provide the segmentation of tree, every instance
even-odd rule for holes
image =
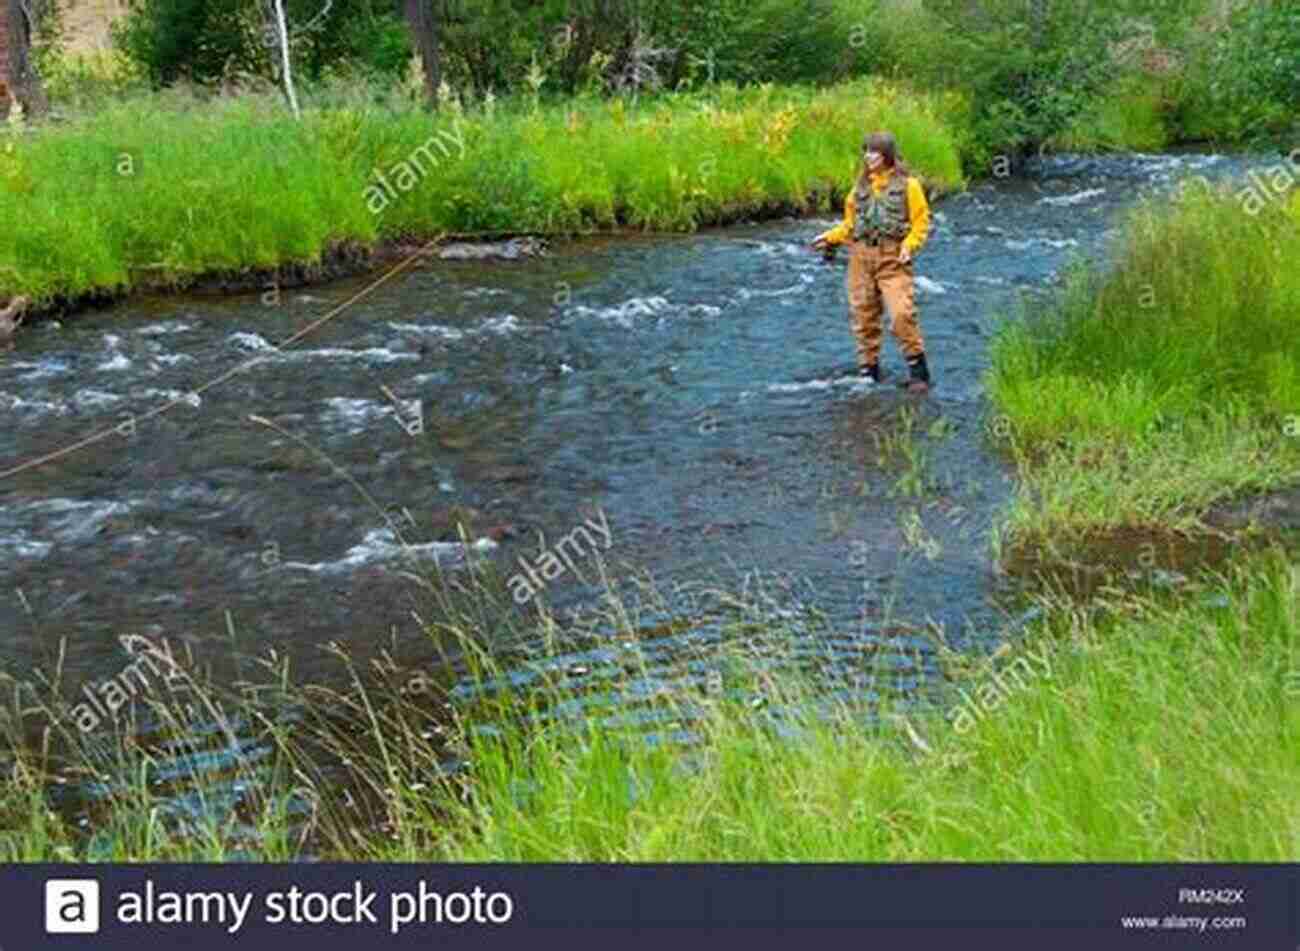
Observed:
[[[295,119],[301,118],[292,76],[290,39],[282,0],[273,0],[271,13],[273,18],[273,27],[275,42],[279,50],[281,79],[286,98]],[[330,4],[327,2],[326,12]]]
[[[286,69],[276,0],[131,0],[128,13],[113,25],[114,44],[156,84],[162,86],[184,79],[213,87],[241,74],[271,78],[283,86]],[[349,64],[392,81],[404,74],[410,59],[410,31],[396,0],[280,0],[290,53],[290,76],[295,84],[304,79],[317,82],[334,65]]]
[[[31,52],[36,23],[41,11],[37,4],[40,0],[0,0],[5,5],[0,12],[0,104],[6,107],[11,98],[17,100],[29,116],[44,113],[48,108],[48,100]]]
[[[440,52],[437,27],[434,19],[431,0],[403,0],[405,17],[410,28],[414,45],[420,57],[423,69],[426,98],[431,108],[436,108],[438,91],[441,84],[441,71]]]

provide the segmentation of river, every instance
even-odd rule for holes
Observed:
[[[1012,490],[1011,472],[984,436],[989,412],[980,384],[995,323],[1019,296],[1046,294],[1072,257],[1102,262],[1121,211],[1184,175],[1237,176],[1263,159],[1185,155],[1045,158],[1019,178],[987,181],[937,204],[932,238],[918,261],[918,305],[936,386],[925,400],[888,383],[872,390],[842,378],[855,363],[846,315],[844,254],[829,265],[805,246],[830,220],[779,221],[678,236],[575,241],[530,261],[433,261],[387,283],[282,352],[272,347],[358,292],[369,278],[266,296],[142,298],[27,329],[0,365],[0,470],[19,467],[103,427],[121,427],[112,437],[0,479],[0,663],[21,676],[52,664],[62,644],[67,688],[112,675],[128,659],[118,638],[135,633],[180,644],[219,677],[237,676],[241,658],[273,648],[293,655],[297,676],[308,680],[337,666],[319,647],[335,641],[363,658],[385,646],[416,665],[435,653],[420,625],[430,606],[409,571],[458,570],[467,552],[437,531],[451,505],[474,507],[488,526],[510,526],[473,552],[515,573],[597,512],[608,527],[608,542],[595,534],[613,587],[652,577],[672,615],[676,589],[695,584],[740,591],[760,578],[793,607],[814,604],[849,641],[882,627],[939,630],[957,648],[993,646],[1004,626],[988,536]],[[563,615],[595,603],[605,588],[583,558],[546,585],[544,595]],[[911,424],[926,463],[885,457],[899,425]],[[187,400],[186,394],[254,357],[257,365]],[[886,340],[885,369],[896,382],[907,372],[892,340]],[[178,398],[175,408],[132,425],[131,418]]]

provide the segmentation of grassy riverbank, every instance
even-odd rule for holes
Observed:
[[[1105,272],[1079,270],[1058,300],[1006,325],[994,345],[988,387],[999,414],[993,426],[1019,460],[1020,485],[1004,536],[1004,548],[1066,547],[1072,542],[1117,532],[1194,530],[1206,508],[1217,501],[1300,482],[1300,339],[1296,323],[1300,273],[1286,263],[1300,260],[1300,193],[1269,193],[1247,183],[1216,192],[1193,183],[1173,205],[1150,205],[1133,212],[1117,269]],[[1284,181],[1295,169],[1262,176],[1261,181]]]
[[[366,264],[368,253],[457,232],[569,233],[627,228],[681,231],[734,219],[830,209],[848,182],[862,131],[882,125],[898,131],[907,156],[937,192],[986,176],[1038,148],[1152,151],[1187,141],[1238,145],[1295,142],[1297,17],[1286,3],[1187,2],[1153,8],[1123,0],[1067,0],[1036,6],[1031,33],[1018,5],[882,0],[735,0],[704,6],[677,0],[632,17],[630,10],[470,8],[438,27],[443,86],[437,115],[416,104],[425,91],[403,24],[387,10],[333,16],[306,35],[294,53],[306,114],[292,122],[271,80],[277,71],[257,34],[219,18],[196,22],[165,4],[142,3],[121,15],[115,51],[85,58],[65,48],[58,15],[43,24],[38,54],[58,120],[13,137],[0,128],[0,215],[23,226],[0,236],[0,301],[21,293],[43,304],[216,279],[217,285],[242,286],[307,272],[314,279]],[[88,29],[103,37],[109,24],[74,18],[72,40]],[[200,103],[174,84],[184,75],[206,90]]]
[[[473,748],[478,785],[439,853],[454,860],[570,860],[903,861],[974,860],[1283,861],[1300,854],[1300,818],[1290,794],[1300,773],[1300,683],[1296,679],[1298,575],[1280,560],[1237,575],[1222,603],[1208,590],[1177,604],[1134,599],[1120,615],[1102,622],[1066,612],[1035,628],[1007,658],[964,674],[947,715],[913,715],[908,728],[873,733],[847,707],[828,720],[789,724],[793,738],[763,728],[747,706],[719,707],[705,725],[705,743],[688,769],[668,751],[649,750],[593,725],[578,742],[563,734],[510,734],[480,739]]]
[[[152,783],[138,748],[85,762],[89,775],[126,779],[115,808],[99,818],[93,839],[77,835],[46,809],[32,754],[21,754],[0,803],[0,855],[6,860],[284,859],[299,856],[304,816],[311,816],[314,854],[344,858],[408,860],[878,860],[1290,861],[1300,852],[1300,820],[1293,794],[1300,770],[1300,574],[1284,558],[1269,555],[1172,597],[1130,595],[1104,615],[1053,610],[1002,655],[983,661],[948,655],[948,704],[869,727],[865,706],[806,704],[823,689],[795,674],[759,674],[752,633],[739,637],[722,690],[703,690],[684,668],[681,682],[663,682],[658,697],[620,698],[630,682],[603,678],[587,699],[639,703],[643,718],[602,716],[599,704],[567,717],[565,670],[538,658],[536,688],[478,703],[473,721],[439,722],[409,695],[389,703],[376,692],[317,696],[317,709],[291,729],[274,730],[273,752],[242,777],[264,793],[240,810],[230,809],[221,784],[184,796]],[[431,767],[448,748],[465,757],[469,770],[454,780],[439,780]],[[349,771],[327,778],[307,756],[311,747],[349,758]],[[698,741],[689,747],[642,742],[649,728],[666,737],[688,728]],[[788,622],[770,618],[761,640],[779,650]],[[350,724],[327,731],[328,707]],[[357,792],[350,808],[338,801],[342,787]]]
[[[0,216],[24,225],[0,235],[0,298],[23,293],[39,300],[189,282],[200,275],[321,262],[338,249],[472,232],[568,233],[633,229],[685,231],[742,217],[830,210],[852,181],[862,129],[879,126],[895,129],[909,158],[936,193],[959,188],[963,182],[957,142],[945,114],[961,107],[956,99],[910,93],[893,84],[864,80],[827,89],[714,87],[705,93],[662,96],[639,105],[589,98],[535,108],[522,98],[432,116],[416,107],[340,102],[310,110],[296,123],[272,97],[197,104],[177,92],[120,103],[62,126],[47,126],[6,145],[0,155]]]

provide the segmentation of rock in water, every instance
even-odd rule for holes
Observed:
[[[493,259],[516,260],[523,257],[539,256],[544,253],[544,242],[534,237],[521,237],[502,242],[484,242],[480,243],[462,242],[454,242],[440,248],[438,254],[442,260],[482,260]]]

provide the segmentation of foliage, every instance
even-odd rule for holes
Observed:
[[[213,83],[234,74],[246,73],[268,77],[278,68],[267,14],[255,0],[135,0],[127,16],[113,26],[114,43],[158,85],[166,85],[183,78],[200,83]],[[388,3],[371,0],[286,0],[285,6],[295,58],[304,79],[317,79],[332,65],[346,61],[393,76],[404,69],[410,52],[405,28]]]
[[[185,77],[201,82],[218,80],[231,66],[252,70],[258,63],[249,48],[251,44],[245,34],[249,8],[238,0],[134,0],[127,16],[112,26],[113,42],[157,84],[166,85]]]
[[[585,93],[634,95],[726,83],[832,83],[863,75],[884,76],[958,97],[964,124],[954,127],[968,173],[982,174],[995,156],[1021,157],[1045,143],[1072,148],[1159,148],[1172,139],[1239,141],[1294,132],[1300,101],[1300,0],[1250,0],[1226,5],[1210,0],[715,0],[429,0],[437,27],[443,79],[473,100],[531,90],[535,101]],[[205,84],[240,73],[273,78],[278,68],[268,46],[258,0],[133,0],[133,10],[116,31],[122,50],[158,85],[186,78]],[[360,72],[396,80],[409,65],[411,50],[407,28],[390,3],[361,0],[327,0],[287,0],[301,82]]]
[[[61,4],[52,0],[31,0],[29,6],[36,23],[36,29],[32,41],[31,59],[42,77],[46,78],[50,68],[60,60],[66,41],[66,31],[64,11]]]
[[[1300,0],[1270,0],[1266,2],[1244,6],[1234,14],[1226,42],[1220,44],[1217,51],[1225,68],[1225,79],[1237,79],[1247,88],[1258,94],[1282,103],[1300,107]]]
[[[1135,4],[1106,0],[924,0],[924,21],[916,29],[922,37],[905,64],[908,70],[922,73],[928,81],[968,91],[973,99],[973,138],[991,149],[1020,155],[1068,128],[1103,91],[1113,78],[1112,48],[1129,38],[1137,27],[1129,14]]]
[[[1258,178],[1271,190],[1261,195],[1256,183],[1221,192],[1190,184],[1172,207],[1154,203],[1133,213],[1118,268],[1101,274],[1083,266],[1070,276],[1060,299],[1005,324],[994,345],[988,388],[1013,437],[1012,447],[1021,461],[1022,487],[1010,519],[1011,533],[1043,539],[1111,527],[1193,515],[1224,496],[1292,484],[1300,465],[1300,440],[1288,434],[1288,422],[1300,404],[1300,334],[1296,334],[1296,301],[1300,299],[1300,272],[1284,263],[1300,258],[1300,227],[1288,206],[1297,199],[1274,188],[1300,173],[1280,165]]]
[[[842,78],[847,70],[847,22],[842,19],[844,7],[829,0],[754,0],[718,45],[721,78],[742,82],[822,82]],[[858,11],[869,14],[869,5],[857,4]]]
[[[869,709],[860,689],[833,692],[790,673],[774,677],[768,657],[754,689],[742,674],[725,677],[719,696],[669,698],[657,720],[699,738],[689,751],[643,741],[636,729],[590,712],[578,723],[534,714],[525,726],[472,734],[468,743],[474,776],[435,845],[439,859],[458,861],[1279,861],[1295,853],[1300,827],[1289,790],[1300,772],[1300,711],[1290,694],[1288,676],[1300,634],[1294,609],[1298,578],[1281,557],[1261,561],[1180,601],[1142,596],[1111,611],[1059,610],[1033,627],[1024,643],[1004,645],[1018,660],[987,661],[954,672],[953,705],[945,713],[924,705],[896,717]],[[1006,699],[988,690],[1006,679],[1017,684]],[[394,843],[380,856],[401,859],[410,847]],[[781,634],[781,626],[760,625],[763,634]]]
[[[720,0],[708,4],[687,0],[492,0],[471,4],[458,0],[435,0],[449,82],[483,93],[490,89],[498,93],[522,82],[534,67],[545,73],[548,91],[571,93],[584,88],[610,89],[642,48],[661,49],[665,55],[654,65],[654,85],[670,89],[703,82],[820,82],[842,77],[852,68],[847,25],[869,13],[873,4],[843,0]]]
[[[62,53],[51,57],[42,68],[42,75],[51,99],[57,103],[61,112],[101,108],[124,96],[145,92],[149,83],[137,65],[119,51],[74,54]]]
[[[671,648],[637,623],[661,597],[632,603],[612,592],[598,616],[561,631],[552,617],[530,623],[514,612],[503,580],[478,565],[451,585],[438,576],[428,582],[439,620],[428,632],[442,663],[412,671],[389,660],[365,665],[335,648],[345,682],[298,684],[286,659],[261,657],[237,691],[198,677],[184,694],[140,698],[145,714],[84,734],[73,728],[57,671],[43,679],[1,676],[0,747],[12,777],[0,791],[0,860],[9,861],[636,861],[1051,861],[1282,862],[1300,849],[1294,789],[1300,774],[1300,705],[1296,705],[1300,574],[1279,554],[1235,564],[1222,578],[1201,577],[1176,595],[1154,591],[1107,597],[1104,611],[1049,597],[1044,615],[988,656],[952,650],[936,635],[917,656],[889,637],[844,670],[806,662],[829,631],[808,612],[790,612],[750,573],[743,591],[718,591],[716,639],[669,637]],[[894,700],[901,658],[933,658],[938,696]],[[646,686],[646,665],[668,649],[676,661]],[[492,630],[495,651],[484,649],[483,630]]]
[[[1178,78],[1176,123],[1183,137],[1193,140],[1238,141],[1300,133],[1300,69],[1300,0],[1262,0],[1239,7],[1218,28],[1210,30],[1190,47],[1188,65]]]
[[[25,224],[0,236],[0,296],[24,293],[36,299],[188,280],[204,272],[317,261],[341,241],[368,246],[382,240],[470,231],[579,232],[634,227],[683,230],[758,214],[769,208],[829,211],[832,192],[845,190],[858,157],[854,146],[865,123],[893,128],[912,164],[936,191],[960,187],[962,177],[954,142],[931,98],[867,80],[828,89],[715,86],[705,93],[670,93],[629,103],[591,98],[538,108],[518,97],[443,113],[434,124],[418,104],[353,83],[322,109],[315,89],[305,90],[303,122],[293,123],[272,94],[217,101],[197,110],[179,89],[111,106],[88,118],[38,130],[0,153],[0,216]],[[447,148],[431,153],[439,163],[378,213],[368,208],[367,195],[376,174],[407,160],[436,133]]]
[[[1132,74],[1123,76],[1090,101],[1062,132],[1051,138],[1050,145],[1069,151],[1124,150],[1158,152],[1168,144],[1170,136],[1166,118],[1166,105],[1161,88],[1142,76]]]

